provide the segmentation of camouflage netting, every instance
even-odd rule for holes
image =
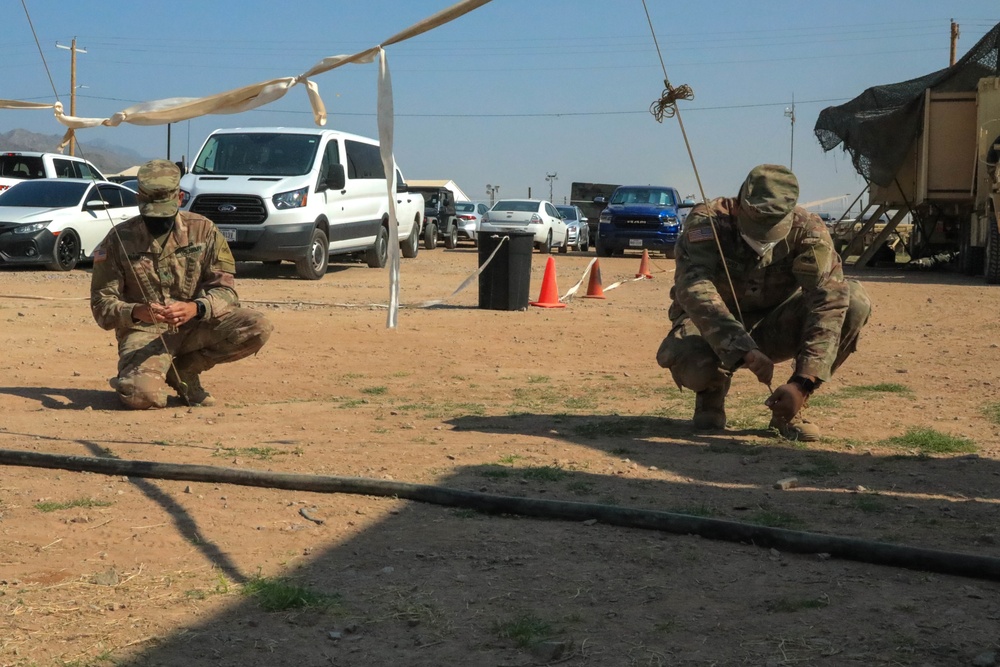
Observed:
[[[813,130],[825,152],[843,143],[845,150],[850,153],[856,170],[867,180],[883,186],[890,185],[916,137],[920,134],[923,119],[924,91],[929,88],[935,92],[975,91],[980,78],[998,75],[998,49],[1000,45],[1000,24],[997,24],[963,57],[953,66],[905,82],[871,87],[849,102],[822,110]]]

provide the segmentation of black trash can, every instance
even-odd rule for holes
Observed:
[[[534,236],[532,232],[485,232],[478,235],[479,263],[481,267],[499,245],[499,249],[488,266],[483,270],[479,277],[479,308],[510,311],[528,309],[531,263]]]

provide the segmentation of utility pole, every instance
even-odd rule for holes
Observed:
[[[791,142],[790,155],[789,170],[793,170],[794,154],[794,130],[796,118],[795,117],[795,110],[794,95],[793,93],[791,107],[785,109],[784,116],[790,118],[791,126]]]
[[[491,208],[495,203],[495,199],[496,195],[500,188],[499,184],[495,186],[490,184],[486,184],[486,190],[489,197],[490,204]]]
[[[960,34],[959,29],[959,25],[951,18],[950,41],[950,55],[949,66],[953,66],[956,61],[956,54],[957,42]]]
[[[553,172],[549,173],[547,171],[546,175],[545,180],[549,182],[550,192],[549,201],[551,202],[553,198],[553,189],[554,181],[557,180],[557,173]]]
[[[70,103],[70,116],[76,116],[76,53],[87,53],[86,49],[78,49],[76,45],[76,36],[71,41],[71,46],[67,46],[56,43],[56,48],[66,49],[71,51],[71,80]],[[75,133],[70,137],[69,151],[69,155],[75,155]]]

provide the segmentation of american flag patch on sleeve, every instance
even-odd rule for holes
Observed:
[[[711,227],[699,227],[690,230],[687,234],[687,240],[690,242],[695,242],[708,241],[713,239],[713,233]]]
[[[105,261],[107,258],[107,254],[103,246],[99,246],[94,250],[93,257],[93,262],[97,263]]]

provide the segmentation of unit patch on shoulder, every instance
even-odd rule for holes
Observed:
[[[714,237],[712,227],[700,227],[692,229],[687,232],[687,240],[690,242],[700,242],[713,240]]]
[[[98,263],[106,261],[107,257],[107,253],[103,246],[99,246],[94,250],[93,257],[93,262]]]

